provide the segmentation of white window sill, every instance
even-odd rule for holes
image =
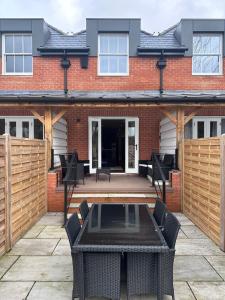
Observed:
[[[122,77],[120,76],[124,77],[129,76],[129,73],[98,73],[97,76],[106,77]]]
[[[193,76],[223,76],[223,73],[192,73]]]
[[[31,76],[29,77],[33,76],[33,73],[3,73],[0,75],[5,76]]]

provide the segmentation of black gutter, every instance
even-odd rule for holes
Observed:
[[[179,48],[165,48],[167,49],[161,48],[144,48],[138,47],[137,52],[138,56],[156,56],[161,55],[162,51],[163,51],[165,56],[184,56],[186,50],[187,52],[188,48],[183,47]]]
[[[125,99],[117,98],[88,98],[90,97],[84,98],[64,96],[66,97],[48,97],[42,96],[40,97],[4,97],[2,100],[0,97],[0,104],[8,104],[12,103],[19,104],[25,103],[34,104],[44,104],[42,105],[51,104],[80,104],[91,103],[89,104],[98,103],[105,104],[112,103],[119,103],[123,104],[138,103],[146,104],[150,103],[161,104],[194,104],[192,103],[199,104],[214,104],[225,103],[225,96],[220,98],[214,97],[208,98],[210,97],[199,97],[201,98],[193,97],[188,97],[184,96],[184,97],[174,98],[162,96],[159,96],[151,98],[129,98]]]
[[[87,56],[89,53],[89,48],[54,48],[42,48],[40,47],[36,50],[40,51],[41,55],[46,56],[53,56],[62,55],[66,52],[68,56]]]

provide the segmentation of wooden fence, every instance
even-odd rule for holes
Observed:
[[[223,214],[224,200],[224,193],[222,189],[225,181],[225,175],[223,165],[223,161],[225,157],[224,146],[225,137],[216,137],[216,138],[184,140],[184,162],[183,169],[184,167],[183,180],[183,213],[189,218],[207,235],[224,250],[224,218]]]
[[[12,246],[47,210],[47,174],[46,145],[45,141],[13,138],[8,136],[0,136],[0,255],[9,250]]]

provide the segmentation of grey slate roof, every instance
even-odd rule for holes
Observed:
[[[72,49],[76,48],[77,49],[81,49],[86,48],[86,32],[85,30],[77,33],[73,35],[68,35],[49,25],[48,25],[50,33],[50,36],[43,48],[47,48],[52,49],[50,48],[68,49]]]
[[[144,31],[141,31],[140,40],[140,46],[141,48],[145,48],[152,49],[150,48],[156,49],[160,49],[164,48],[171,49],[175,48],[176,49],[182,47],[176,38],[174,34],[176,29],[176,25],[166,31],[156,36],[155,36]]]
[[[57,48],[60,49],[80,49],[87,48],[86,41],[86,30],[70,35],[66,34],[55,28],[50,25],[48,25],[50,33],[50,37],[42,48],[47,49]],[[141,30],[140,35],[140,43],[139,47],[143,49],[177,49],[182,47],[176,38],[174,34],[176,29],[176,25],[156,36],[153,35],[145,31]]]

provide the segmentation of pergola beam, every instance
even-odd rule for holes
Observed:
[[[32,109],[31,110],[32,114],[44,125],[45,121],[45,119],[36,111]]]
[[[52,125],[53,125],[61,119],[66,112],[68,110],[65,109],[63,110],[61,110],[58,114],[53,117],[52,121]]]
[[[172,111],[169,111],[163,108],[160,108],[160,110],[173,124],[177,125],[177,121],[176,116],[175,116],[170,112]]]
[[[192,113],[191,113],[187,116],[185,117],[184,121],[184,125],[185,125],[195,116],[197,112],[201,107],[198,107],[194,109]]]

